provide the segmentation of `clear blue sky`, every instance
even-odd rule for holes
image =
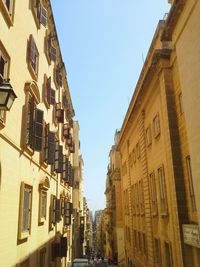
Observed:
[[[130,0],[52,0],[55,21],[63,58],[68,74],[67,76],[74,108],[76,114],[75,119],[79,121],[80,127],[81,152],[84,160],[84,193],[88,201],[89,207],[92,211],[105,208],[105,198],[104,193],[109,151],[114,141],[115,130],[121,126],[141,70],[143,65],[143,61],[149,48],[154,33],[159,20],[163,18],[164,14],[170,9],[167,0],[142,0],[142,1]]]

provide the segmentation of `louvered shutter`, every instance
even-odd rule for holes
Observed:
[[[40,22],[45,28],[47,25],[47,11],[40,3]]]
[[[56,222],[56,197],[53,195],[51,195],[51,218],[50,216],[51,220],[51,223],[55,224]]]
[[[61,74],[59,69],[58,68],[57,66],[56,73],[56,82],[59,87],[62,87],[62,74]]]
[[[67,257],[67,237],[61,237],[60,244],[60,256],[63,257]]]
[[[69,133],[70,129],[67,123],[65,124],[63,124],[63,136],[64,138],[68,138],[70,131]]]
[[[36,45],[32,34],[31,33],[29,40],[29,46],[28,44],[29,48],[28,55],[28,60],[30,63],[35,72],[37,71],[37,58]]]
[[[63,160],[62,173],[62,179],[65,180],[66,180],[66,162],[67,158],[66,160],[66,155],[63,155]]]
[[[51,93],[50,104],[53,105],[55,104],[55,90],[51,88]]]
[[[58,123],[64,123],[64,111],[65,110],[61,109],[61,103],[59,102],[60,103],[56,103],[56,118]]]
[[[61,219],[61,212],[60,199],[56,199],[56,213],[55,218],[56,216],[56,222],[58,223]]]
[[[29,145],[33,150],[34,148],[34,125],[35,109],[35,104],[34,99],[32,96],[29,101],[28,114],[28,118],[27,125],[28,123],[27,134],[28,139],[27,141],[27,145]]]
[[[54,62],[56,62],[56,49],[51,43],[51,53],[50,51],[51,56],[51,60]]]
[[[65,202],[65,225],[71,225],[71,221],[72,207],[72,203],[68,202]]]
[[[51,165],[52,164],[54,164],[55,154],[55,133],[50,131],[49,130],[48,137],[48,154],[47,163]]]
[[[40,151],[38,152],[42,151],[42,145],[43,129],[43,111],[39,109],[36,109],[35,114],[35,124],[34,141],[34,150],[36,151]]]
[[[69,183],[70,178],[71,164],[69,160],[67,159],[66,173],[66,182]]]
[[[65,200],[63,197],[61,200],[61,215],[63,216],[65,213]]]
[[[51,77],[49,77],[46,82],[46,98],[49,105],[51,104]]]
[[[44,147],[44,160],[47,164],[48,160],[48,140],[49,128],[49,124],[46,124],[45,127],[44,132],[45,130],[45,134],[44,138],[45,142]]]
[[[58,169],[59,155],[59,141],[55,141],[55,159],[54,168],[56,172]]]

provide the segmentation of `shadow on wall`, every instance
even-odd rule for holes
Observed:
[[[67,248],[62,246],[62,244],[60,241],[61,234],[59,231],[56,235],[56,237],[49,240],[41,246],[37,248],[34,252],[30,253],[25,257],[18,263],[12,266],[13,267],[34,267],[38,266],[38,267],[42,266],[55,267],[65,267],[69,266],[69,264],[66,257],[67,255]],[[64,249],[66,250],[64,252],[63,248]]]

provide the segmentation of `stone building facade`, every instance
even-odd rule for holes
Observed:
[[[148,53],[124,121],[122,126],[118,148],[121,158],[121,171],[123,203],[125,212],[124,219],[126,266],[189,266],[199,267],[200,259],[199,206],[199,194],[198,190],[199,180],[198,176],[199,170],[199,157],[198,150],[200,134],[199,125],[197,121],[200,112],[197,102],[199,98],[199,82],[198,70],[200,65],[199,54],[199,23],[200,5],[199,1],[183,1],[171,1],[171,8],[165,21],[160,21]]]
[[[27,1],[12,0],[8,1],[0,0],[0,87],[4,87],[6,83],[13,88],[17,97],[10,111],[0,110],[0,210],[4,217],[0,222],[1,235],[0,242],[0,266],[11,267],[67,266],[71,260],[72,231],[71,227],[73,172],[73,155],[74,151],[73,128],[73,122],[74,112],[67,81],[67,75],[60,49],[52,12],[50,0],[40,1],[33,0]]]

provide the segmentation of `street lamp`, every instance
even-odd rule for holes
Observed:
[[[9,79],[5,80],[3,80],[1,84],[0,82],[0,110],[10,110],[11,107],[14,101],[17,97],[13,90],[13,89],[9,81]]]

